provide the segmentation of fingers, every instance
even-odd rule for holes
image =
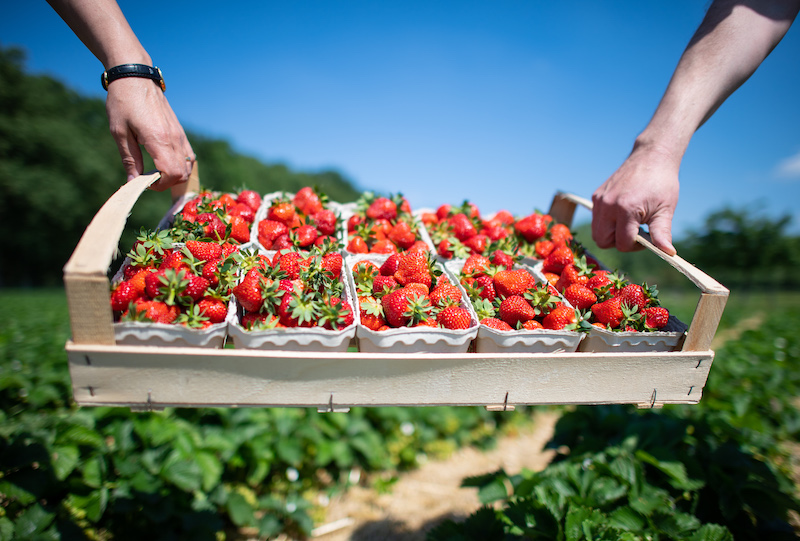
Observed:
[[[126,129],[121,131],[112,129],[112,136],[115,138],[121,158],[122,163],[125,169],[127,176],[127,181],[130,181],[143,173],[143,157],[139,146],[133,134]]]
[[[649,225],[649,230],[652,241],[654,245],[669,255],[676,255],[677,251],[672,243],[671,224],[672,216],[664,213],[654,216]]]

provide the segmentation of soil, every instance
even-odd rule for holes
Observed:
[[[427,531],[444,520],[464,518],[481,507],[477,494],[477,489],[460,487],[464,478],[494,472],[502,468],[511,475],[525,469],[537,471],[546,467],[556,451],[543,449],[550,439],[559,416],[556,412],[543,411],[535,414],[532,426],[514,435],[501,438],[493,449],[487,451],[465,448],[457,451],[446,460],[428,462],[416,470],[402,475],[388,493],[379,493],[374,489],[356,486],[332,500],[328,506],[326,523],[314,530],[313,539],[321,541],[423,541]]]

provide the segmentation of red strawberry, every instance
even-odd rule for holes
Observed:
[[[242,190],[238,195],[236,199],[237,203],[244,204],[251,208],[254,212],[257,211],[261,204],[261,196],[256,192],[252,190]]]
[[[209,261],[221,258],[222,256],[222,247],[218,244],[214,242],[199,241],[193,240],[188,240],[185,244],[188,251],[197,259],[204,261]]]
[[[288,279],[293,280],[299,278],[301,263],[305,258],[298,252],[279,251],[273,259],[273,266],[278,268],[284,273]]]
[[[496,292],[494,284],[494,279],[488,275],[477,276],[474,282],[473,286],[478,292],[479,297],[492,301],[496,298]]]
[[[398,252],[397,246],[391,241],[387,239],[381,239],[374,243],[372,247],[369,251],[372,253],[381,254],[393,254]]]
[[[320,315],[318,321],[318,325],[330,330],[338,330],[346,328],[354,322],[354,314],[352,308],[348,302],[338,297],[330,297],[327,301],[320,304]]]
[[[624,317],[621,307],[621,301],[619,297],[613,297],[596,304],[591,307],[592,313],[596,321],[611,328],[615,328],[619,326]]]
[[[534,318],[536,314],[533,308],[526,299],[519,295],[512,295],[507,297],[502,301],[498,312],[499,318],[506,322],[512,327],[516,327],[517,323],[526,321]]]
[[[534,247],[536,253],[538,258],[544,259],[552,252],[556,245],[550,240],[540,240],[535,242]]]
[[[455,285],[448,281],[440,280],[435,288],[431,290],[429,295],[431,302],[434,306],[444,306],[448,299],[450,303],[458,305],[461,301],[462,297],[460,289]]]
[[[343,258],[340,252],[331,252],[322,256],[322,266],[323,270],[329,272],[336,281],[340,278],[343,264]]]
[[[428,298],[415,291],[402,288],[383,296],[381,301],[387,323],[393,327],[413,326],[429,317],[432,307]]]
[[[399,254],[391,254],[386,260],[380,267],[380,274],[384,276],[393,276],[397,271],[399,264],[400,259]]]
[[[242,203],[238,203],[230,209],[228,213],[231,217],[236,216],[240,217],[250,224],[254,221],[256,211],[246,204]]]
[[[512,331],[513,329],[509,324],[505,322],[500,319],[492,317],[488,317],[480,320],[480,324],[485,325],[490,328],[497,330],[504,331]]]
[[[640,312],[648,305],[649,300],[642,286],[635,284],[628,284],[618,291],[616,296],[624,303],[633,308],[638,308]]]
[[[555,223],[551,225],[549,233],[550,239],[556,244],[568,244],[573,238],[571,233],[569,229],[566,225],[562,224]]]
[[[390,240],[400,248],[405,250],[411,247],[416,240],[416,235],[409,224],[404,221],[398,221],[389,232],[387,236],[389,240]]]
[[[378,197],[369,206],[366,211],[366,216],[371,219],[381,219],[394,220],[397,216],[397,206],[395,202],[385,197]]]
[[[357,253],[364,254],[369,253],[369,248],[363,238],[358,236],[353,236],[350,240],[347,245],[346,250],[351,253]]]
[[[413,283],[420,283],[426,285],[429,289],[432,284],[432,279],[427,254],[420,252],[406,252],[402,254],[401,253],[397,271],[393,274],[398,283],[404,286]]]
[[[198,214],[196,218],[196,222],[203,225],[204,236],[217,240],[221,240],[225,238],[226,234],[226,225],[215,212],[211,212]]]
[[[372,295],[381,295],[385,293],[385,291],[391,291],[399,287],[398,283],[393,276],[387,276],[379,275],[373,278]]]
[[[383,314],[383,308],[381,302],[372,296],[360,297],[360,316],[361,324],[370,329],[376,331],[387,324]]]
[[[477,231],[474,225],[466,215],[462,213],[457,213],[449,219],[450,224],[453,229],[453,233],[457,239],[463,242],[477,234]]]
[[[613,282],[610,278],[610,272],[603,270],[595,270],[588,280],[586,286],[599,294],[602,288],[607,288],[609,294],[613,297],[616,293],[616,289],[613,284]]]
[[[512,255],[499,249],[494,250],[490,256],[491,263],[498,267],[504,267],[507,269],[512,269],[516,262],[516,258]]]
[[[566,266],[573,263],[574,259],[574,252],[566,245],[557,245],[544,260],[542,268],[543,272],[551,272],[560,274]]]
[[[565,304],[560,304],[551,310],[542,320],[542,324],[543,328],[551,330],[561,330],[571,324],[576,323],[576,317],[575,310]]]
[[[242,244],[249,242],[250,238],[250,224],[243,216],[231,215],[229,222],[231,226],[230,238]]]
[[[543,215],[536,212],[517,221],[514,227],[518,234],[524,238],[528,243],[532,243],[544,236],[547,231],[547,226]]]
[[[669,313],[667,309],[659,306],[654,306],[644,308],[645,318],[645,324],[647,328],[656,329],[661,329],[667,325],[669,320]]]
[[[194,303],[204,296],[210,284],[208,280],[204,277],[189,273],[186,276],[189,282],[183,291],[182,295],[190,298]]]
[[[293,231],[292,233],[295,245],[301,248],[306,248],[313,245],[319,236],[319,232],[314,226],[308,225],[302,225]]]
[[[288,233],[288,227],[282,222],[274,220],[261,220],[258,224],[258,241],[267,249],[272,249],[272,246],[275,240],[282,235]]]
[[[283,199],[276,199],[272,203],[267,212],[267,219],[277,221],[283,223],[288,227],[291,228],[294,222],[296,216],[295,207],[291,202]]]
[[[319,194],[311,187],[306,186],[300,189],[295,195],[292,200],[292,202],[300,212],[308,216],[315,214],[323,210],[323,201]]]
[[[544,329],[544,326],[538,320],[534,319],[523,322],[522,327],[526,330],[535,330]]]
[[[122,319],[127,320],[141,321],[145,320],[157,323],[169,324],[173,323],[179,314],[179,310],[177,306],[169,306],[164,302],[152,300],[148,300],[135,303],[132,309],[123,314]]]
[[[471,325],[471,317],[469,312],[466,308],[459,306],[452,305],[446,307],[438,314],[437,319],[438,323],[444,328],[452,330],[459,330],[468,329]]]
[[[123,281],[115,288],[111,295],[111,304],[112,310],[121,312],[127,310],[129,307],[130,303],[134,302],[140,295],[137,291],[135,286],[129,281]]]
[[[323,209],[311,215],[311,220],[313,224],[317,229],[321,235],[330,236],[336,234],[337,221],[336,214],[331,210],[327,209]]]
[[[494,284],[496,293],[502,297],[506,297],[514,295],[521,295],[528,289],[535,285],[535,279],[531,273],[524,269],[514,269],[510,270],[501,270],[494,275]]]
[[[461,273],[464,276],[475,276],[487,273],[492,264],[489,258],[479,254],[472,254],[466,259],[462,268]]]
[[[225,303],[225,302],[220,299],[209,297],[207,297],[200,300],[197,304],[201,313],[213,324],[222,323],[227,317],[228,308]]]
[[[597,302],[597,297],[591,289],[584,285],[577,283],[573,283],[566,288],[563,293],[564,298],[574,307],[581,310],[584,310],[589,308]]]

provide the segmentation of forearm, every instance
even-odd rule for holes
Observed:
[[[695,132],[739,86],[747,80],[785,35],[800,9],[800,0],[776,0],[751,3],[731,0],[717,0],[712,5],[681,58],[665,93],[653,117],[643,132],[637,138],[635,147],[648,147],[664,154],[679,162]]]
[[[100,60],[106,69],[118,65],[128,63],[138,63],[152,65],[152,60],[135,35],[117,4],[114,0],[49,0],[47,1],[92,53]]]

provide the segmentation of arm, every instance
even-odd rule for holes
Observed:
[[[162,178],[151,188],[162,190],[188,179],[195,156],[183,130],[161,89],[150,80],[139,78],[124,78],[115,81],[109,85],[106,106],[112,135],[116,142],[129,180],[143,173],[143,161],[140,144],[144,146],[154,161],[156,167],[162,174]],[[115,0],[47,0],[53,8],[87,47],[103,64],[105,69],[122,64],[133,63],[152,65],[151,59],[133,32]]]
[[[670,255],[677,253],[672,245],[671,222],[678,200],[680,163],[693,134],[739,86],[747,80],[785,35],[800,9],[800,0],[741,1],[733,0],[715,0],[683,54],[661,101],[648,125],[636,139],[632,152],[623,164],[593,194],[594,209],[592,225],[593,239],[602,248],[616,247],[624,251],[636,249],[635,238],[640,224],[648,224],[654,244]]]

